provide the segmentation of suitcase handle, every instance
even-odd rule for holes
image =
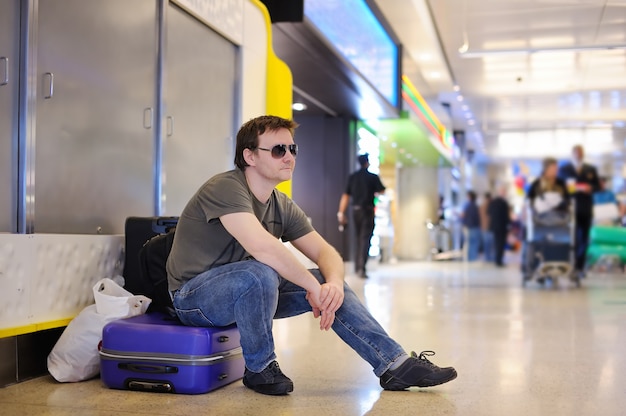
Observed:
[[[132,380],[128,380],[126,384],[129,390],[147,391],[164,392],[174,392],[174,387],[168,382],[152,381]]]
[[[229,341],[229,337],[224,335],[223,335],[219,337],[218,338],[218,342],[220,343],[224,343]]]
[[[226,373],[223,373],[218,376],[218,381],[220,381],[224,380],[229,377],[228,376]]]
[[[118,368],[120,369],[127,370],[140,373],[161,374],[171,374],[178,373],[178,367],[159,365],[133,364],[131,363],[118,363]]]

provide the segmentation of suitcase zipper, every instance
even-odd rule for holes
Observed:
[[[210,365],[218,362],[236,358],[242,354],[242,348],[240,347],[218,354],[207,356],[188,356],[166,355],[160,355],[156,353],[128,353],[103,349],[99,352],[102,359],[132,361],[142,361],[153,362],[158,361],[164,363],[177,363],[189,365]]]

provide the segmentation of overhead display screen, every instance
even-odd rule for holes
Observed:
[[[398,48],[364,0],[305,0],[304,15],[327,39],[350,64],[383,96],[395,107],[398,102]]]

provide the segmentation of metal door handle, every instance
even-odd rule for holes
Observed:
[[[167,116],[166,121],[166,136],[169,137],[173,135],[174,127],[174,121],[173,116]]]
[[[4,76],[1,82],[0,81],[0,86],[8,85],[9,81],[9,58],[2,56],[1,58],[0,56],[0,60],[4,62]]]
[[[150,107],[144,109],[143,120],[143,125],[145,129],[151,129],[153,124],[153,109]]]
[[[49,81],[48,90],[48,94],[44,95],[44,99],[49,99],[53,97],[54,91],[54,77],[53,73],[49,72],[45,72],[47,73],[44,73],[44,81],[47,77]]]

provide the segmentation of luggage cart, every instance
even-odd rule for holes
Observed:
[[[556,283],[559,278],[566,278],[575,283],[576,287],[580,287],[580,277],[575,270],[575,226],[574,203],[573,201],[567,211],[559,211],[555,210],[540,214],[536,213],[531,207],[527,207],[527,217],[526,234],[522,259],[522,286],[531,281],[536,281],[542,284],[549,280]]]

